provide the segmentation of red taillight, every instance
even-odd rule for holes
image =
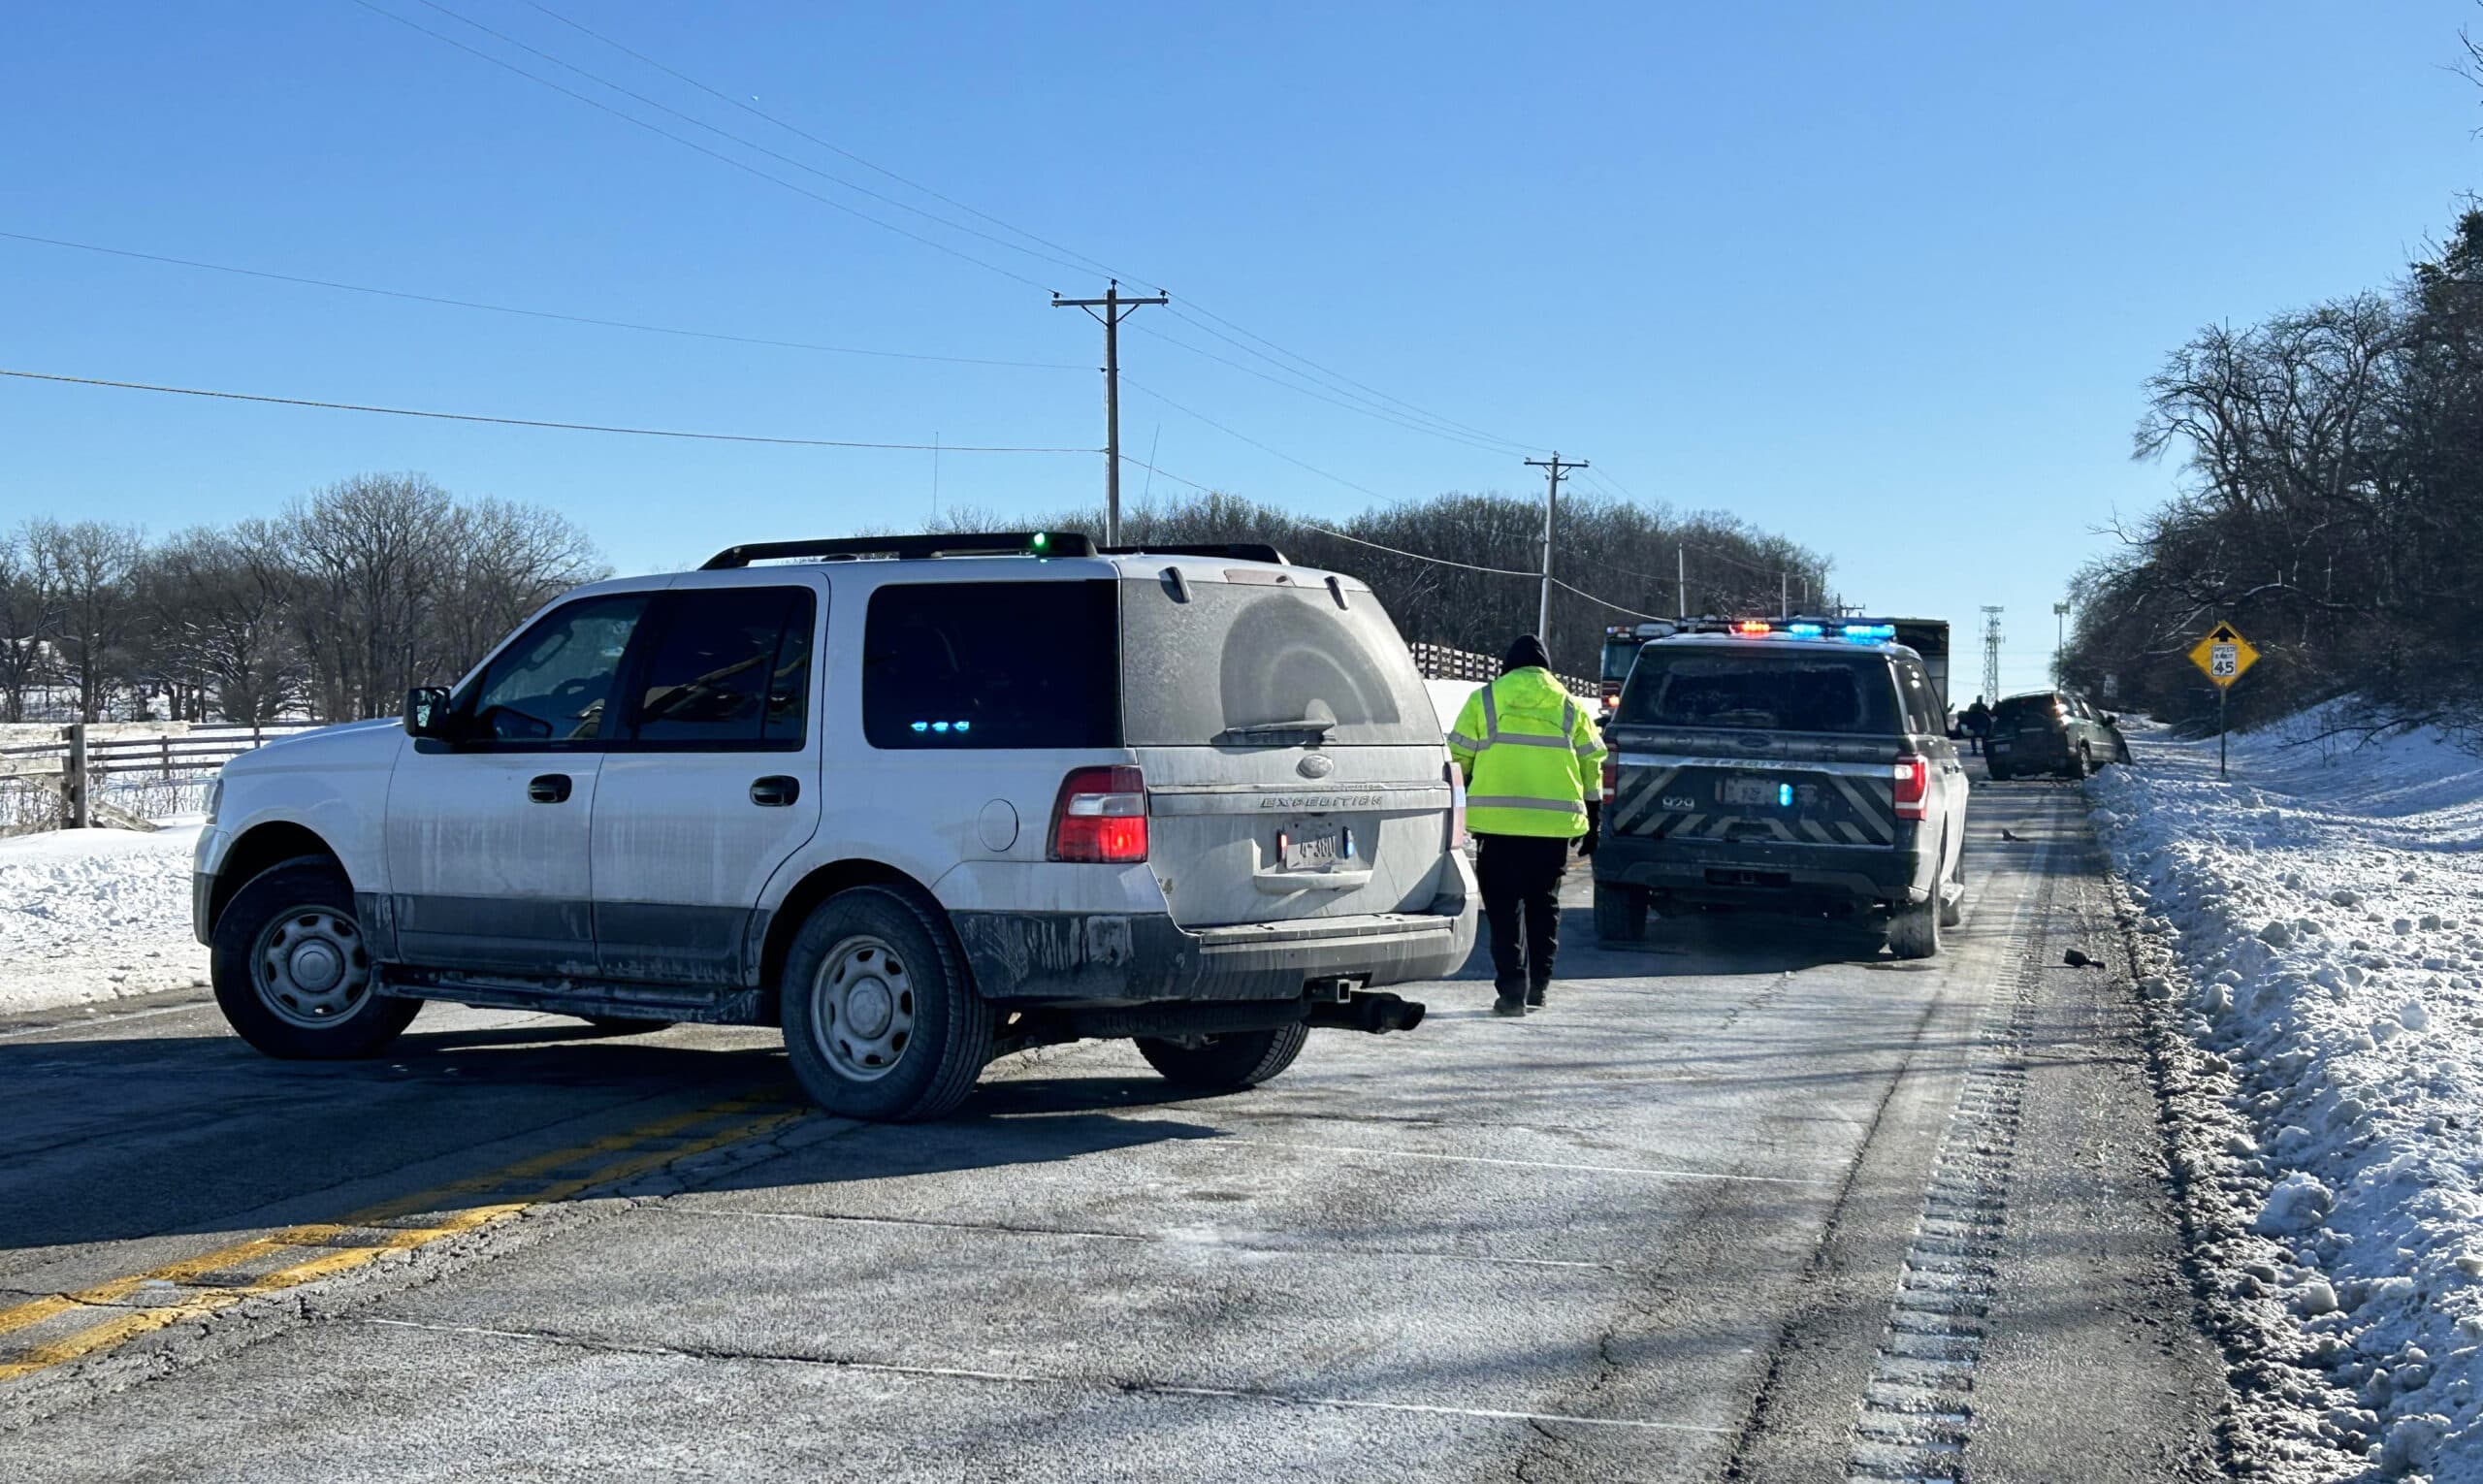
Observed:
[[[1452,761],[1444,767],[1444,776],[1451,792],[1451,804],[1448,823],[1448,850],[1461,850],[1467,841],[1467,790],[1462,770]]]
[[[1130,863],[1147,860],[1149,842],[1145,784],[1141,768],[1125,766],[1081,768],[1069,773],[1061,788],[1052,817],[1048,858],[1062,862]]]
[[[1928,764],[1926,758],[1908,755],[1898,758],[1893,767],[1893,798],[1895,815],[1898,820],[1922,821],[1927,817]]]
[[[1602,803],[1609,806],[1617,795],[1618,765],[1617,758],[1613,754],[1607,753],[1601,763],[1601,780],[1600,790]]]
[[[1735,633],[1751,636],[1765,635],[1772,631],[1770,625],[1763,621],[1747,620],[1736,623],[1733,627]]]

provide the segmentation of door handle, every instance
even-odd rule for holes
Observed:
[[[764,807],[781,807],[792,805],[798,799],[800,789],[797,779],[784,775],[771,775],[754,780],[749,791],[752,803]]]
[[[572,781],[568,775],[556,773],[536,776],[528,783],[528,798],[532,802],[554,804],[565,802],[571,794]]]

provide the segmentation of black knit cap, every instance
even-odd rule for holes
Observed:
[[[1527,667],[1549,668],[1551,661],[1546,648],[1537,636],[1527,634],[1515,638],[1504,655],[1501,669],[1502,675]]]

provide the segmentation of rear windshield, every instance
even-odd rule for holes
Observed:
[[[1901,730],[1887,661],[1876,655],[1759,649],[1737,651],[1650,649],[1639,659],[1620,701],[1615,720],[1622,724],[1894,736]]]
[[[1413,743],[1438,745],[1443,739],[1435,714],[1403,639],[1373,594],[1348,588],[1342,608],[1329,586],[1158,579],[1122,581],[1123,717],[1129,746],[1246,744],[1254,738],[1235,730],[1301,720],[1327,723],[1326,741],[1333,745]],[[1260,731],[1269,742],[1298,745],[1301,734]]]
[[[864,731],[871,746],[883,749],[1088,749],[1114,745],[1117,729],[1113,654],[1113,582],[1056,581],[890,584],[872,594],[865,618],[862,696]]]
[[[2047,726],[2056,720],[2059,714],[2058,697],[2047,694],[2013,697],[2002,700],[1994,710],[1994,726],[2018,727]]]

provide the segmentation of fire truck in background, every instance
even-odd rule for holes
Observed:
[[[1956,708],[1949,689],[1950,622],[1941,619],[1805,616],[1733,618],[1707,616],[1609,627],[1602,648],[1599,688],[1603,716],[1610,714],[1641,648],[1650,641],[1684,632],[1728,632],[1749,625],[1760,626],[1758,629],[1887,638],[1917,651],[1945,706],[1952,715]]]

